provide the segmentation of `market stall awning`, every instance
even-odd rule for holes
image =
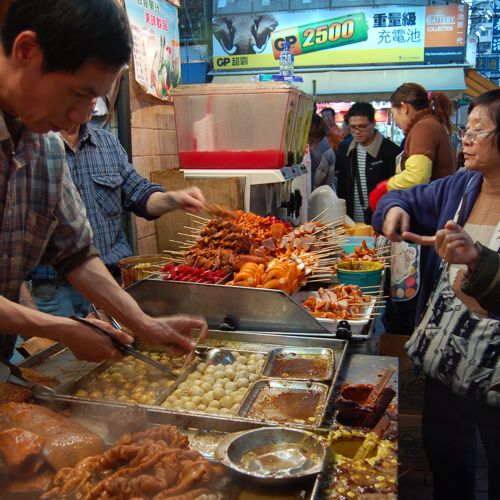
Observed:
[[[468,69],[465,78],[467,88],[464,93],[468,96],[474,98],[485,92],[499,88],[497,84],[485,77],[481,76],[478,72],[473,69]]]
[[[348,70],[340,69],[310,72],[296,70],[296,73],[303,77],[304,83],[299,85],[300,89],[312,95],[320,96],[329,101],[388,100],[393,91],[400,85],[406,82],[415,82],[420,84],[430,91],[443,91],[451,98],[460,97],[467,87],[464,78],[464,68],[459,66],[452,67],[377,69],[352,69]],[[237,83],[250,81],[251,76],[247,74],[220,74],[212,72],[214,83]]]

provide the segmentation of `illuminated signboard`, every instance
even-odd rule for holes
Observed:
[[[348,9],[323,10],[253,14],[225,14],[213,18],[213,68],[220,71],[275,68],[284,41],[289,41],[295,55],[295,67],[311,67],[388,64],[439,63],[465,61],[467,14],[467,5],[445,5],[441,6],[384,6],[356,11]]]

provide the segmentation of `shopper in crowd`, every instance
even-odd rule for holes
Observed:
[[[322,108],[321,114],[326,130],[326,136],[329,143],[333,151],[336,152],[341,142],[344,138],[344,135],[342,131],[335,121],[335,112],[333,108],[329,107]]]
[[[370,193],[370,207],[374,210],[381,196],[393,189],[406,189],[413,186],[426,183],[453,173],[456,169],[455,156],[450,137],[452,131],[451,116],[453,112],[453,105],[447,96],[441,92],[427,92],[421,85],[414,83],[406,83],[397,88],[390,98],[392,114],[397,125],[403,130],[405,137],[404,149],[397,166],[397,173],[389,179],[381,181]]]
[[[336,157],[326,137],[326,129],[323,120],[318,114],[314,113],[311,122],[308,139],[311,162],[311,182],[312,190],[322,185],[328,185],[335,190],[335,167]]]
[[[174,209],[182,209],[195,212],[203,209],[205,202],[203,195],[197,187],[191,187],[176,191],[166,191],[161,185],[152,183],[137,172],[128,160],[126,152],[114,135],[91,122],[81,125],[77,124],[70,130],[60,132],[64,142],[67,161],[73,181],[78,190],[87,211],[87,215],[93,231],[93,243],[107,268],[116,279],[120,281],[119,261],[133,254],[121,225],[121,216],[122,208],[148,220],[152,220]],[[67,282],[61,282],[55,269],[50,266],[38,266],[31,274],[31,285],[34,302],[39,309],[47,313],[68,317],[72,315],[85,316],[89,313],[90,302]]]
[[[375,111],[372,105],[366,102],[355,102],[346,114],[350,130],[353,138],[343,153],[337,156],[338,186],[337,193],[339,197],[346,200],[346,213],[356,222],[363,222],[370,223],[372,213],[368,205],[368,193],[380,182],[391,177],[395,172],[396,157],[401,152],[398,146],[384,137],[376,128]]]
[[[393,241],[407,240],[431,247],[418,303],[418,325],[406,346],[409,354],[426,375],[423,417],[423,437],[434,479],[434,498],[474,499],[474,476],[477,434],[478,429],[488,460],[489,498],[500,498],[500,361],[500,265],[499,253],[500,239],[500,89],[482,94],[474,101],[462,142],[466,171],[405,190],[393,190],[381,199],[373,219],[374,227]]]
[[[417,83],[407,83],[400,86],[392,95],[390,99],[392,112],[396,123],[404,132],[405,138],[403,153],[398,159],[395,175],[377,184],[376,188],[369,194],[370,208],[374,210],[380,197],[392,189],[406,189],[413,186],[426,183],[453,173],[456,169],[456,159],[450,138],[452,127],[450,119],[453,109],[452,104],[446,95],[440,92],[429,92]],[[388,333],[410,335],[415,327],[415,316],[419,290],[421,269],[425,266],[428,250],[402,243],[392,246],[391,254],[395,255],[391,263],[391,268],[386,280],[388,293],[391,297],[387,304],[382,320]],[[415,284],[407,287],[406,283]]]
[[[30,309],[18,304],[24,276],[40,262],[54,265],[58,272],[100,308],[112,315],[135,334],[151,344],[170,344],[183,349],[191,349],[194,344],[191,338],[192,329],[206,327],[204,320],[184,316],[156,318],[146,315],[130,295],[121,289],[100,259],[91,243],[92,234],[81,199],[75,189],[65,164],[64,146],[59,136],[47,132],[68,129],[87,120],[91,106],[97,96],[106,95],[130,56],[132,47],[131,33],[124,10],[113,0],[13,0],[0,31],[0,187],[0,259],[0,324],[3,332],[0,349],[2,356],[11,356],[16,334],[49,338],[61,342],[73,350],[77,357],[94,361],[122,356],[107,337],[86,326],[67,318],[61,318]],[[121,342],[132,342],[131,336],[112,328],[104,322],[95,321]]]

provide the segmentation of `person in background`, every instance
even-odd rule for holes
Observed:
[[[0,323],[3,334],[0,338],[0,354],[10,358],[17,334],[53,339],[68,346],[78,358],[93,361],[123,357],[108,337],[71,319],[52,316],[19,304],[21,287],[24,277],[40,262],[53,265],[57,271],[99,308],[111,315],[148,344],[168,345],[181,350],[193,349],[192,329],[206,328],[205,320],[188,316],[152,317],[144,313],[135,300],[118,285],[101,260],[92,244],[92,233],[82,201],[74,187],[65,163],[65,150],[60,136],[48,132],[71,129],[76,125],[86,122],[96,97],[106,95],[131,56],[132,38],[125,11],[113,0],[13,0],[0,30],[0,220],[2,229],[0,233]],[[131,336],[116,330],[106,323],[92,320],[118,341],[128,343],[133,340]]]
[[[500,498],[500,275],[500,122],[500,88],[483,94],[474,100],[465,132],[461,133],[465,170],[450,176],[404,190],[392,190],[380,200],[373,218],[374,227],[393,241],[408,240],[430,248],[417,307],[417,327],[406,345],[409,355],[426,375],[422,424],[424,444],[433,476],[435,499],[473,499],[475,487],[475,462],[478,431],[485,449],[488,463],[488,498]]]
[[[371,211],[368,206],[368,193],[380,182],[392,176],[395,172],[395,160],[400,151],[398,146],[382,136],[375,126],[375,111],[371,103],[361,102],[353,104],[346,115],[350,130],[353,138],[343,153],[337,156],[338,182],[337,195],[346,200],[346,213],[356,222],[370,223],[371,217]]]
[[[453,111],[453,104],[443,92],[428,92],[421,85],[414,83],[405,83],[396,89],[390,98],[392,114],[397,125],[403,130],[405,137],[404,149],[397,166],[397,173],[390,178],[379,182],[374,189],[370,191],[369,200],[371,209],[375,210],[378,200],[386,193],[394,189],[406,189],[415,185],[424,184],[436,179],[449,175],[456,170],[455,155],[450,138],[452,131],[452,126],[450,118]]]
[[[174,209],[182,209],[196,212],[202,210],[205,204],[204,196],[198,188],[192,187],[177,191],[166,191],[161,185],[153,183],[140,175],[128,161],[127,154],[115,136],[89,121],[85,124],[76,124],[71,130],[61,131],[68,164],[72,179],[84,203],[93,233],[93,243],[106,266],[115,279],[120,280],[119,261],[133,254],[121,225],[122,208],[148,220],[152,220]],[[31,274],[31,290],[35,304],[41,311],[60,316],[86,316],[89,311],[90,302],[68,283],[59,281],[57,272],[50,266],[37,266]]]
[[[392,112],[396,123],[404,132],[405,140],[403,152],[398,160],[397,173],[389,179],[381,181],[369,194],[370,209],[374,210],[381,196],[394,189],[405,189],[449,175],[456,171],[456,159],[449,135],[452,130],[450,118],[453,108],[452,104],[445,94],[438,92],[428,92],[421,86],[415,83],[405,83],[396,89],[390,99]],[[391,298],[387,303],[382,319],[388,333],[410,335],[415,327],[415,316],[420,279],[420,271],[425,266],[428,250],[414,245],[403,243],[392,245],[391,255],[395,255],[391,263],[390,273],[386,279],[387,291]],[[407,287],[405,283],[416,283]]]
[[[324,123],[322,119],[318,114],[314,113],[312,119],[308,139],[311,161],[311,180],[312,190],[322,185],[328,185],[335,190],[335,155],[326,137],[325,132],[326,132]]]
[[[324,107],[321,112],[321,116],[325,125],[326,131],[326,136],[329,143],[333,151],[336,152],[340,144],[344,138],[344,135],[342,131],[338,126],[335,121],[335,111],[329,107]]]

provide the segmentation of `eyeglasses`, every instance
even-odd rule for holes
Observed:
[[[349,125],[350,129],[353,130],[358,130],[362,131],[367,129],[371,124],[372,123],[368,123],[364,124],[354,125]]]
[[[475,142],[476,139],[478,135],[495,133],[496,129],[488,131],[474,131],[469,129],[459,128],[458,128],[456,132],[457,137],[461,141],[466,140],[472,143]]]

